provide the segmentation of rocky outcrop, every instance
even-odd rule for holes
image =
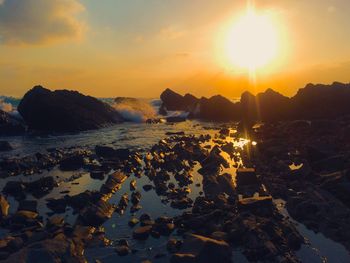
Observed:
[[[83,95],[76,91],[61,90],[51,91],[40,86],[35,86],[34,88],[27,92],[19,104],[18,109],[23,118],[30,129],[47,132],[74,132],[95,129],[116,123],[121,122],[122,120],[121,116],[111,107],[95,98]]]
[[[285,120],[308,119],[326,119],[350,115],[350,109],[348,106],[350,99],[350,84],[346,84],[335,82],[331,85],[313,84],[309,84],[299,90],[297,94],[291,98],[285,96],[271,89],[267,89],[265,92],[259,93],[256,96],[247,91],[242,94],[240,102],[234,103],[227,99],[219,95],[208,98],[197,99],[190,95],[181,96],[173,91],[168,89],[162,93],[161,98],[163,102],[162,108],[174,110],[181,110],[190,112],[189,117],[209,121],[243,121],[246,123],[251,123],[256,121],[273,122]]]
[[[198,102],[199,101],[197,98],[190,94],[185,94],[187,95],[183,96],[175,92],[170,89],[166,89],[160,96],[161,99],[163,104],[162,105],[162,109],[164,109],[172,111],[192,111],[195,106]]]
[[[193,112],[191,116],[204,120],[209,121],[230,121],[239,119],[240,111],[239,105],[232,102],[226,98],[220,95],[209,98],[210,99],[205,98],[201,98],[199,105],[196,112]]]
[[[244,120],[254,120],[273,121],[277,121],[289,118],[290,112],[290,99],[271,89],[267,89],[265,92],[259,93],[255,96],[248,92],[243,93],[241,97],[241,110],[242,114],[241,118]]]
[[[350,113],[349,100],[350,102],[350,84],[346,84],[335,82],[330,85],[317,84],[317,85],[312,84],[308,84],[305,88],[299,90],[295,96],[291,98],[291,105],[294,113],[292,117],[297,118],[310,119],[314,119],[335,118],[340,116],[349,115]]]
[[[15,118],[8,113],[4,111],[0,110],[0,135],[6,135],[4,136],[13,135],[17,135],[21,134],[25,132],[25,127],[23,123],[19,120]]]

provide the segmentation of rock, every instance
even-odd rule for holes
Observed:
[[[90,177],[93,179],[103,180],[105,178],[105,174],[104,171],[91,171],[90,173]]]
[[[126,160],[130,157],[129,156],[131,153],[129,149],[125,149],[121,148],[119,149],[115,149],[111,147],[107,146],[101,146],[97,145],[95,148],[95,150],[96,154],[100,157],[107,158],[117,158],[121,160]]]
[[[237,175],[236,176],[237,185],[241,186],[250,185],[258,185],[259,183],[258,179],[256,175],[255,170],[254,168],[238,168],[236,172]]]
[[[24,133],[25,131],[25,126],[21,120],[17,119],[6,112],[2,110],[0,110],[0,135],[4,136],[19,135]]]
[[[57,185],[53,177],[51,176],[45,176],[47,177],[43,177],[37,180],[27,184],[26,189],[33,194],[34,197],[39,198],[44,196],[47,194]]]
[[[109,203],[105,201],[101,200],[99,200],[96,204],[92,204],[92,205],[88,207],[80,213],[80,217],[81,221],[87,225],[92,226],[99,226],[101,225],[107,220],[111,217],[114,211],[114,207]]]
[[[40,86],[36,86],[25,94],[18,107],[18,110],[21,115],[30,129],[48,132],[74,132],[95,129],[123,121],[122,117],[110,106],[95,98],[89,96],[85,96],[75,91],[61,90],[57,90],[53,92]]]
[[[22,182],[16,181],[8,181],[3,189],[3,191],[6,195],[7,194],[15,196],[23,196],[24,194],[25,186]]]
[[[130,252],[130,248],[128,246],[122,245],[117,245],[115,249],[118,255],[121,256],[125,256],[129,254]]]
[[[18,211],[29,211],[37,213],[37,201],[35,200],[22,200],[24,201],[20,201],[18,207]]]
[[[3,218],[8,216],[8,211],[10,206],[9,204],[3,195],[0,195],[0,219],[4,219]]]
[[[186,254],[176,253],[171,256],[170,261],[172,263],[194,263],[198,262],[195,255],[193,254]],[[203,261],[203,263],[208,263],[211,261]]]
[[[148,238],[152,229],[152,226],[150,225],[146,225],[148,226],[144,226],[136,228],[133,232],[133,237],[134,239],[145,240]]]
[[[135,191],[136,189],[136,180],[132,179],[134,180],[130,181],[130,191]]]
[[[138,191],[136,191],[132,193],[131,196],[131,201],[133,205],[136,205],[140,202],[141,198],[141,193]]]
[[[195,111],[190,114],[190,117],[193,117],[208,121],[215,121],[220,122],[231,121],[240,119],[240,109],[239,104],[230,101],[222,96],[218,95],[212,97],[208,99],[206,98],[201,98],[199,104],[199,108]]]
[[[144,221],[151,220],[151,216],[149,214],[145,213],[141,215],[139,219],[141,220],[139,221]]]
[[[153,186],[148,184],[147,184],[143,186],[144,191],[148,192],[149,191],[153,188]]]
[[[311,84],[307,84],[302,90],[301,88],[293,98],[292,96],[291,103],[293,108],[294,114],[293,113],[295,119],[333,119],[350,114],[350,110],[348,106],[348,102],[350,98],[350,84],[346,84],[335,82],[330,85],[316,84],[318,85]]]
[[[193,96],[189,94],[184,95],[186,96],[181,96],[181,95],[175,92],[170,89],[167,89],[161,93],[160,97],[162,101],[162,105],[161,107],[164,114],[167,110],[170,111],[191,111],[195,106],[198,101],[198,99]]]
[[[0,152],[3,151],[1,152],[8,151],[13,150],[13,149],[9,142],[7,141],[0,141]]]
[[[179,252],[175,254],[173,254],[170,261],[173,263],[178,262],[197,262],[201,263],[214,262],[232,262],[232,252],[231,248],[228,243],[224,241],[220,241],[206,237],[194,234],[190,234],[189,236],[185,238],[184,242]]]
[[[84,156],[78,154],[66,158],[61,161],[60,164],[60,170],[65,171],[72,171],[77,170],[83,167],[85,163],[85,161]]]
[[[101,187],[101,193],[105,194],[109,194],[115,192],[127,178],[127,176],[123,173],[119,171],[117,171],[110,175],[109,176],[106,182]]]
[[[133,217],[129,220],[128,225],[131,227],[133,227],[139,223],[139,220],[137,218]]]
[[[172,253],[173,253],[177,252],[180,248],[182,244],[183,243],[179,240],[173,239],[175,238],[170,238],[167,243],[167,250]]]

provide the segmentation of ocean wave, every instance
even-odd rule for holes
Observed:
[[[125,120],[133,122],[144,122],[148,119],[151,119],[156,117],[157,116],[157,112],[150,101],[145,99],[141,99],[122,97],[117,97],[112,104],[112,105],[121,115]]]
[[[3,111],[8,112],[12,112],[14,109],[12,104],[4,101],[4,99],[0,99],[0,109]]]

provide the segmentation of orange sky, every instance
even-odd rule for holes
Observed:
[[[250,84],[248,71],[223,61],[228,54],[224,49],[225,33],[229,31],[233,20],[245,13],[247,1],[175,0],[164,1],[160,0],[132,0],[128,1],[118,0],[25,0],[0,0],[0,95],[22,96],[32,86],[40,84],[52,89],[74,89],[90,95],[101,97],[131,96],[136,97],[158,97],[161,91],[167,88],[172,88],[182,93],[190,92],[198,96],[209,96],[219,93],[229,97],[238,97],[246,89],[256,92],[270,87],[288,95],[292,95],[307,83],[329,83],[335,81],[349,82],[350,62],[350,21],[348,17],[350,10],[350,2],[339,0],[313,0],[305,1],[283,0],[278,1],[266,0],[256,1],[256,13],[265,14],[272,18],[279,35],[279,52],[275,61],[256,71],[256,87]]]

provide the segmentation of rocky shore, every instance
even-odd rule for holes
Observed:
[[[272,199],[284,198],[291,215],[315,231],[319,231],[349,248],[346,228],[349,212],[347,196],[339,191],[329,191],[335,184],[341,190],[348,174],[320,176],[315,169],[320,169],[320,165],[307,164],[301,148],[299,155],[291,155],[291,149],[282,147],[296,147],[295,129],[306,129],[306,123],[282,123],[279,127],[263,126],[249,134],[255,141],[242,140],[231,124],[211,135],[191,136],[181,132],[169,135],[151,148],[137,151],[98,145],[93,149],[51,149],[47,152],[23,158],[3,160],[0,164],[2,177],[8,180],[0,195],[1,217],[1,226],[7,233],[0,241],[0,257],[5,262],[51,262],[86,262],[84,250],[104,247],[114,250],[116,256],[136,257],[140,252],[131,243],[163,237],[168,240],[164,251],[150,258],[138,259],[152,261],[162,260],[174,262],[232,262],[238,248],[249,262],[301,262],[296,253],[305,241],[292,221],[280,214]],[[101,182],[98,190],[85,190],[75,195],[66,194],[59,198],[46,198],[46,205],[50,212],[45,215],[38,213],[38,201],[27,197],[44,198],[61,184],[55,177],[44,176],[29,183],[16,180],[17,175],[24,174],[28,177],[55,168],[65,171],[85,171],[94,179]],[[144,194],[153,190],[164,204],[182,212],[175,216],[161,216],[153,218],[140,204]],[[115,214],[126,216],[127,210],[134,215],[129,218],[130,238],[110,240],[103,226]],[[128,179],[129,193],[122,194],[118,202],[109,202]],[[345,164],[326,156],[330,165],[324,165],[333,173]],[[15,198],[18,203],[17,211],[9,213],[9,198]],[[72,223],[65,222],[65,213],[70,209],[77,215]],[[298,160],[303,162],[303,167],[292,171],[288,165]],[[286,135],[286,143],[282,145],[270,142],[277,139],[277,130],[279,136]],[[190,196],[192,187],[199,187],[203,190],[193,200]],[[202,183],[194,185],[193,174],[196,170],[200,174]],[[317,125],[316,131],[319,137],[326,132]],[[70,181],[73,185],[78,177],[71,177]],[[275,159],[290,156],[297,159]],[[145,176],[149,183],[140,183]],[[308,132],[307,140],[314,137]],[[104,262],[96,258],[94,262]]]
[[[234,103],[220,96],[198,99],[190,95],[181,96],[168,89],[161,96],[162,101],[161,112],[180,110],[189,112],[189,118],[223,121],[236,120],[241,122],[222,123],[207,127],[208,123],[192,123],[186,131],[175,128],[187,119],[181,116],[169,117],[168,124],[162,124],[156,120],[151,120],[144,126],[165,127],[162,139],[148,147],[115,147],[108,144],[84,145],[50,148],[30,155],[5,157],[0,160],[0,262],[108,262],[115,260],[130,262],[242,262],[238,258],[247,262],[306,262],[299,252],[311,243],[300,231],[297,222],[310,230],[319,233],[350,250],[350,233],[348,229],[350,214],[350,128],[349,108],[344,105],[348,100],[350,86],[334,82],[331,86],[307,86],[291,99],[269,90],[256,96],[244,92],[239,103]],[[0,128],[3,133],[21,134],[28,129],[44,132],[68,132],[99,128],[123,121],[122,117],[107,104],[75,92],[63,91],[52,92],[41,87],[35,87],[23,99],[18,109],[26,124],[4,112],[0,112]],[[10,143],[1,140],[0,151],[9,151],[12,147]],[[289,215],[283,214],[277,200],[282,200]],[[319,99],[318,104],[311,103],[311,96]],[[197,126],[201,126],[201,133],[193,132]],[[68,116],[72,109],[76,114]],[[326,107],[337,102],[333,108]]]

